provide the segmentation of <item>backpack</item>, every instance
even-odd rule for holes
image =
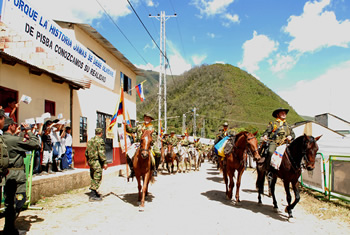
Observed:
[[[7,169],[9,165],[9,158],[6,144],[5,144],[3,139],[0,135],[0,176],[3,176],[7,174]]]

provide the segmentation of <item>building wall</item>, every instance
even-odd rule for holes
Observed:
[[[13,66],[2,63],[2,59],[0,59],[0,86],[12,89],[18,91],[18,99],[20,99],[23,94],[31,97],[33,99],[29,105],[21,102],[18,111],[18,122],[24,122],[26,119],[39,117],[45,112],[45,99],[47,100],[54,101],[56,106],[56,117],[60,112],[66,120],[70,119],[70,89],[68,84],[64,83],[61,84],[53,82],[51,78],[44,74],[39,76],[29,73],[28,67],[18,64]]]
[[[89,89],[82,89],[73,91],[73,149],[75,150],[74,161],[75,167],[82,168],[87,167],[85,156],[86,143],[80,143],[80,117],[87,117],[87,130],[88,140],[93,137],[97,122],[97,112],[99,112],[113,116],[117,103],[119,103],[120,95],[120,73],[123,73],[132,79],[132,87],[136,86],[136,74],[125,65],[96,41],[77,26],[74,26],[74,33],[77,40],[106,61],[109,66],[116,71],[115,78],[114,87],[106,87],[97,82],[92,80],[91,85]],[[108,165],[118,165],[125,162],[125,158],[120,149],[117,134],[117,124],[113,130],[114,134],[113,145],[113,162]],[[131,95],[124,93],[124,100],[126,109],[129,114],[131,119],[136,119],[136,92],[134,89]]]

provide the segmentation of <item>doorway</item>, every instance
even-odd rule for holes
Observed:
[[[105,146],[106,152],[107,163],[112,163],[113,161],[113,139],[109,138],[106,138],[106,128],[107,126],[106,121],[107,119],[111,120],[112,116],[113,115],[104,114],[106,113],[97,112],[97,123],[96,127],[98,128],[102,128],[103,132],[103,136],[102,137],[105,142]]]
[[[1,105],[4,110],[6,108],[8,99],[12,98],[12,99],[16,100],[17,103],[18,101],[18,91],[14,90],[4,87],[0,86],[0,107]],[[18,119],[18,108],[15,112],[15,115],[17,121]]]

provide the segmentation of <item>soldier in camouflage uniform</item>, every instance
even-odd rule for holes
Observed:
[[[132,151],[135,147],[133,146],[139,144],[142,136],[143,131],[148,130],[153,130],[152,136],[152,140],[151,144],[153,153],[154,151],[155,157],[155,165],[152,165],[153,175],[153,176],[157,176],[157,171],[160,161],[161,154],[159,148],[157,144],[157,133],[151,121],[155,119],[149,114],[147,113],[145,114],[144,115],[144,120],[143,124],[140,124],[133,128],[127,125],[126,126],[126,132],[131,133],[136,133],[135,139],[135,143],[130,148],[130,153],[128,150],[127,157],[127,161],[131,171],[129,177],[131,178],[135,176],[134,171],[133,162],[133,158],[136,151]],[[126,121],[123,121],[124,125],[125,125]]]
[[[167,145],[171,145],[175,147],[176,147],[176,146],[178,143],[179,142],[177,136],[175,135],[175,131],[171,131],[170,136],[166,139],[166,143]]]
[[[182,135],[181,136],[182,139],[180,141],[180,145],[185,147],[187,149],[190,143],[189,142],[185,135],[184,134]]]
[[[2,188],[5,184],[5,177],[8,172],[8,170],[9,158],[6,144],[4,142],[2,134],[0,136],[0,155],[1,153],[0,160],[0,202],[2,199]],[[0,129],[1,131],[4,127],[6,117],[5,113],[3,109],[0,109]]]
[[[21,137],[14,135],[17,129],[17,125],[12,118],[6,118],[3,129],[3,140],[6,145],[9,156],[9,164],[8,168],[9,172],[6,177],[6,181],[4,189],[5,203],[5,219],[4,234],[18,234],[18,231],[15,227],[15,221],[19,214],[26,200],[26,175],[24,161],[27,151],[31,151],[37,149],[40,145],[38,137],[33,134],[29,125],[24,123],[22,125],[25,129],[26,134],[28,138]]]
[[[105,147],[105,143],[102,138],[103,132],[102,128],[96,128],[95,131],[95,137],[94,137],[88,141],[87,146],[85,153],[90,170],[91,184],[90,189],[91,191],[89,199],[91,201],[102,201],[101,195],[97,191],[100,186],[102,179],[102,168],[106,170],[107,168],[107,162],[105,152],[106,154]]]
[[[273,111],[272,116],[277,119],[276,120],[272,122],[270,122],[266,130],[263,135],[263,140],[266,141],[270,140],[267,156],[262,156],[262,159],[258,162],[260,163],[265,161],[266,162],[266,166],[269,167],[271,159],[271,157],[278,146],[283,145],[286,141],[286,140],[290,141],[294,139],[295,137],[295,133],[287,123],[286,120],[287,113],[290,111],[287,109],[280,108]]]

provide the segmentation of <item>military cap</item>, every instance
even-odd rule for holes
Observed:
[[[153,121],[154,119],[150,113],[146,113],[145,112],[144,117],[148,117],[152,119]]]
[[[289,109],[285,109],[281,107],[273,111],[272,116],[276,118],[277,118],[278,113],[282,111],[285,111],[286,113],[286,115],[289,111]]]
[[[224,126],[228,126],[228,123],[226,122],[222,125]]]
[[[103,133],[103,132],[102,128],[96,128],[95,130],[95,134],[99,134]]]
[[[14,121],[12,118],[7,117],[5,119],[4,126],[8,126],[12,124],[18,124],[15,122]]]
[[[5,113],[3,109],[0,109],[0,117],[6,117]]]
[[[183,134],[182,133],[181,137],[185,137],[187,135]]]
[[[175,131],[171,131],[170,134],[175,134]]]

